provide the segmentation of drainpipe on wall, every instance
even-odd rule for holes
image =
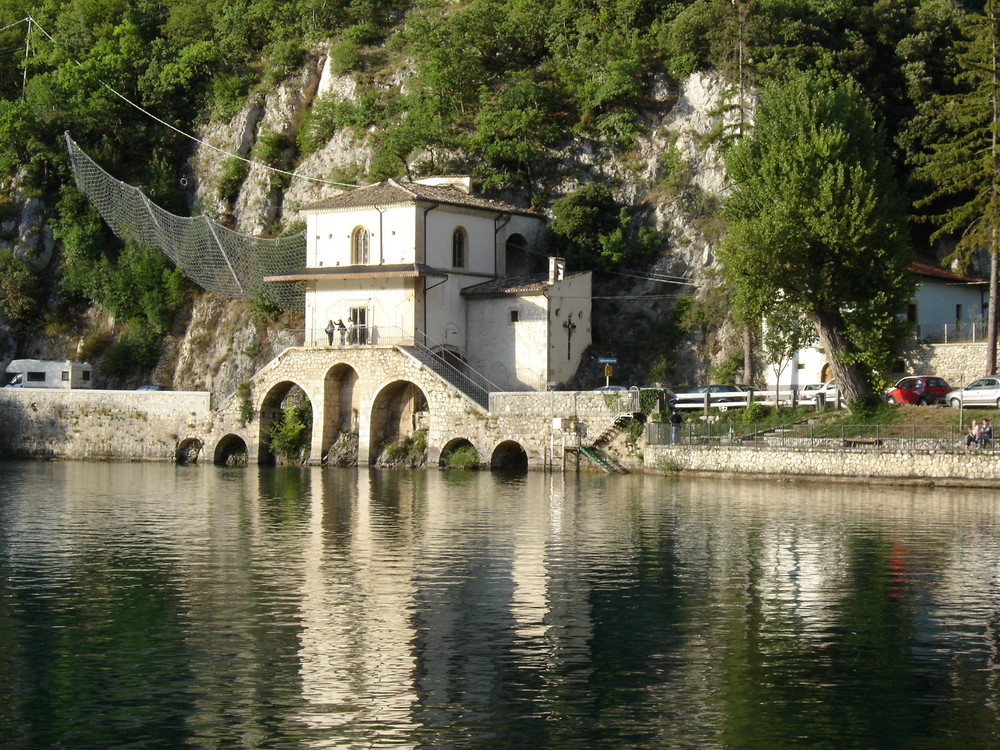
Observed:
[[[383,237],[384,233],[383,220],[384,213],[386,209],[383,209],[377,206],[374,206],[375,210],[379,212],[379,265],[384,264],[384,242]]]
[[[495,277],[499,276],[498,264],[499,265],[498,259],[497,236],[500,230],[510,222],[512,218],[512,214],[499,214],[494,220],[495,225],[494,236],[494,275]],[[496,223],[502,218],[506,219],[501,224]],[[506,266],[505,268],[505,275],[510,275],[506,273]]]
[[[436,202],[424,209],[423,217],[422,240],[422,250],[425,264],[427,260],[427,217],[429,212],[437,208],[441,204],[437,203]],[[425,277],[424,282],[423,307],[422,324],[420,328],[424,333],[425,338],[427,333],[427,292],[434,287],[427,288],[427,283]],[[422,344],[427,345],[425,340]]]

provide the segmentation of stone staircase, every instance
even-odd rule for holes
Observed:
[[[460,392],[484,410],[489,410],[489,393],[500,389],[485,378],[473,372],[463,372],[448,362],[438,354],[418,344],[397,345],[398,350],[417,361],[436,374],[442,380]]]

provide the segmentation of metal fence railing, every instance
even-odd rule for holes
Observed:
[[[997,438],[980,445],[966,445],[966,431],[958,426],[922,425],[826,425],[804,424],[777,425],[722,423],[692,419],[676,427],[668,423],[652,422],[646,425],[647,444],[660,445],[763,447],[851,450],[913,450],[935,452],[977,450],[996,451],[1000,448]]]
[[[914,326],[914,332],[915,338],[921,341],[929,343],[973,343],[986,340],[986,326],[984,322],[970,322],[968,323],[957,323],[934,325]]]

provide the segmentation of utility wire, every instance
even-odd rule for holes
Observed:
[[[103,87],[145,115],[178,134],[212,150],[254,166],[276,173],[303,180],[324,184],[352,188],[358,185],[321,179],[285,170],[255,161],[215,146],[194,135],[182,130],[158,117],[124,95],[98,77],[98,80]],[[29,30],[32,24],[42,32],[48,40],[64,51],[72,62],[81,67],[82,63],[75,58],[41,26],[30,15],[1,29],[0,32],[20,23],[28,22]]]

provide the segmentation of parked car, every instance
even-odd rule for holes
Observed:
[[[1000,378],[993,376],[975,380],[963,388],[952,389],[945,397],[946,403],[955,408],[963,406],[995,406],[1000,409]]]
[[[950,385],[943,379],[938,377],[922,376],[910,376],[900,379],[892,388],[887,391],[886,400],[890,403],[897,404],[926,405],[942,403],[951,390]]]
[[[832,379],[824,383],[807,384],[800,389],[798,399],[801,404],[814,404],[821,393],[824,397],[825,401],[828,403],[836,399],[837,391],[836,379]]]
[[[704,395],[708,392],[710,399],[710,406],[721,411],[741,407],[746,405],[747,392],[735,385],[703,385],[681,393],[674,394],[669,400],[669,405],[672,410],[695,410],[704,408]]]

